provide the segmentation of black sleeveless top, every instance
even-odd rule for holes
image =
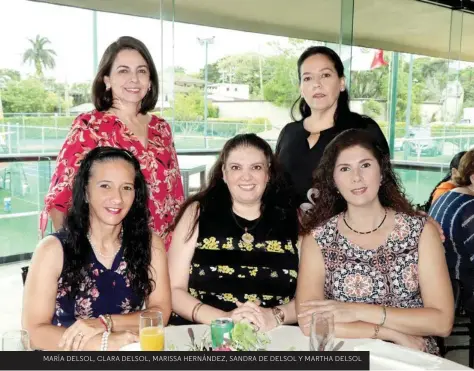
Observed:
[[[282,221],[270,216],[268,212],[263,214],[262,218],[252,221],[241,218],[230,210],[218,215],[200,210],[199,225],[199,235],[189,270],[190,274],[188,288],[188,292],[203,303],[225,311],[230,311],[236,308],[236,301],[242,302],[259,300],[262,307],[272,307],[289,303],[295,296],[299,260],[297,248],[298,223],[296,213],[290,213]],[[170,323],[174,325],[190,323],[173,313]],[[254,242],[243,242],[244,227],[254,237]]]
[[[373,135],[384,153],[389,153],[389,147],[386,139],[378,124],[369,117],[350,112],[349,114],[338,120],[335,126],[322,131],[316,144],[310,149],[307,140],[311,133],[304,128],[303,120],[290,123],[283,128],[278,139],[275,150],[289,181],[292,185],[296,194],[298,205],[305,202],[308,202],[307,191],[311,188],[313,175],[318,166],[325,149],[332,140],[340,133],[350,128],[359,129],[365,129]]]

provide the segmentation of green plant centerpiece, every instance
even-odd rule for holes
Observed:
[[[226,338],[221,346],[213,349],[209,331],[206,331],[202,337],[196,342],[192,328],[188,328],[188,333],[192,343],[188,346],[188,350],[193,351],[259,351],[266,350],[266,346],[271,342],[267,334],[255,330],[254,326],[245,322],[240,322],[235,324],[231,332],[231,339]]]

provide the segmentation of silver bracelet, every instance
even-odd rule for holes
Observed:
[[[108,347],[108,338],[111,332],[105,331],[102,336],[101,345],[101,351],[107,351]]]

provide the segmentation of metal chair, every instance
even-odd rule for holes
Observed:
[[[467,307],[463,301],[464,296],[463,293],[463,286],[459,280],[453,279],[452,284],[454,297],[455,311],[455,321],[453,326],[453,330],[450,336],[469,336],[469,345],[450,345],[446,346],[445,343],[444,338],[439,338],[437,339],[441,354],[444,357],[449,352],[453,350],[460,350],[465,349],[469,350],[469,367],[473,368],[474,364],[474,307],[472,308]]]

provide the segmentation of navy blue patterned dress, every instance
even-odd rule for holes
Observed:
[[[118,252],[110,270],[103,266],[97,259],[92,249],[89,244],[90,253],[88,262],[81,272],[81,278],[79,289],[74,297],[68,295],[72,289],[63,285],[63,276],[61,275],[58,282],[55,311],[52,321],[53,325],[69,327],[78,319],[96,318],[101,315],[110,314],[125,314],[139,310],[143,307],[144,298],[139,297],[134,293],[130,284],[129,273],[126,262],[123,255],[123,246]],[[66,241],[64,231],[52,234],[59,239],[64,249]]]

